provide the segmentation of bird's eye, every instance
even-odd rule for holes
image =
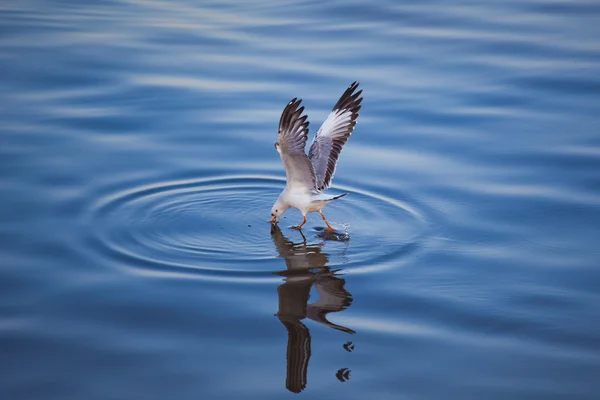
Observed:
[[[277,212],[278,212],[277,208],[276,211]]]

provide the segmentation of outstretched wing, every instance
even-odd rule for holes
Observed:
[[[323,190],[329,187],[334,174],[339,156],[343,146],[347,141],[355,127],[362,100],[361,94],[362,90],[354,93],[358,86],[358,82],[353,82],[340,98],[329,115],[316,134],[309,152],[309,158],[312,163],[316,177],[316,185],[319,190]]]
[[[301,100],[294,98],[285,108],[280,119],[278,135],[278,142],[274,144],[282,159],[286,173],[287,186],[290,188],[301,188],[311,190],[316,189],[316,178],[313,166],[309,159],[305,153],[305,146],[307,139],[309,122],[306,119],[306,115],[302,115],[304,107],[300,107]]]

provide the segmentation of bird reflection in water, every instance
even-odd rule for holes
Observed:
[[[328,260],[328,255],[322,251],[323,243],[315,244],[307,244],[304,235],[300,232],[304,240],[299,243],[294,243],[284,236],[277,225],[271,227],[271,236],[280,257],[285,260],[287,269],[276,274],[284,277],[284,283],[278,287],[279,309],[276,315],[286,328],[288,333],[286,386],[289,391],[296,393],[300,392],[306,387],[308,363],[311,355],[311,338],[309,329],[301,321],[306,318],[340,331],[352,334],[355,333],[352,329],[332,323],[326,319],[327,313],[343,311],[352,304],[352,296],[345,288],[345,280],[341,278],[327,266]],[[319,297],[318,301],[308,305],[311,289],[314,284]],[[349,370],[343,367],[338,373],[343,370],[347,380],[349,376]]]

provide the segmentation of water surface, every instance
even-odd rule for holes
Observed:
[[[298,392],[306,398],[597,398],[600,391],[599,250],[600,226],[600,6],[592,1],[392,2],[215,2],[118,0],[97,2],[8,0],[0,4],[0,347],[5,361],[0,376],[1,399],[187,399],[208,398],[281,399]],[[302,97],[314,133],[345,88],[357,79],[365,96],[356,130],[343,151],[331,192],[349,194],[324,210],[339,235],[326,235],[319,214],[311,215],[302,233],[289,228],[302,220],[298,211],[288,211],[276,230],[268,225],[270,207],[285,184],[281,161],[273,147],[280,113],[291,98]]]

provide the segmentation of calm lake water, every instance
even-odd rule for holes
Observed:
[[[375,1],[282,2],[109,0],[92,2],[5,0],[0,5],[0,347],[1,354],[0,399],[279,399],[297,396],[314,399],[487,398],[599,398],[600,389],[600,2],[539,0],[472,2],[423,1],[419,2]],[[320,215],[311,213],[303,234],[289,227],[302,221],[299,211],[289,210],[274,231],[268,222],[270,209],[286,179],[274,145],[280,113],[292,97],[303,97],[313,135],[346,87],[357,79],[365,95],[356,129],[341,156],[331,193],[350,193],[324,210],[340,235],[325,236]]]

